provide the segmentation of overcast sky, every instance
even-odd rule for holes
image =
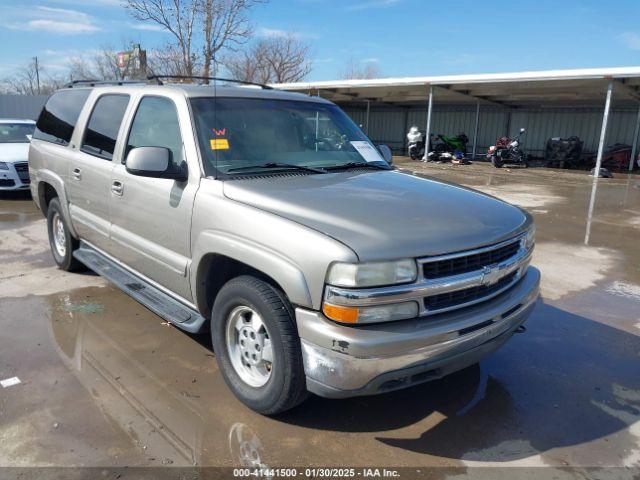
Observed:
[[[310,42],[315,66],[309,80],[329,80],[337,78],[350,57],[362,63],[376,63],[383,76],[411,76],[573,68],[640,65],[640,0],[550,0],[534,1],[424,0],[272,0],[266,5],[255,8],[250,15],[257,35],[270,36],[291,32]],[[139,42],[148,50],[161,45],[171,37],[154,25],[135,22],[117,0],[0,0],[0,77],[36,56],[52,72],[63,72],[70,57],[92,54],[104,45],[120,46],[128,40]]]

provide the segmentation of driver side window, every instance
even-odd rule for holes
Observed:
[[[172,152],[171,161],[175,167],[180,166],[183,160],[183,148],[176,108],[174,102],[167,98],[152,96],[142,97],[138,106],[129,134],[127,145],[127,154],[131,149],[139,147],[166,147]]]

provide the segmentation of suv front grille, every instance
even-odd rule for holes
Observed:
[[[518,272],[516,271],[504,277],[494,284],[489,286],[483,285],[446,293],[430,296],[424,299],[425,309],[429,312],[440,310],[449,309],[453,307],[461,307],[471,302],[475,303],[485,297],[489,297],[503,289],[513,282]]]
[[[516,254],[520,247],[520,240],[515,240],[514,242],[496,249],[466,256],[462,256],[430,262],[426,259],[423,268],[424,277],[428,279],[433,279],[451,276],[474,271],[480,270],[485,266],[496,264],[508,259]]]

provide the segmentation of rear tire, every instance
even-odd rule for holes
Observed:
[[[503,164],[502,160],[495,155],[491,157],[491,161],[494,167],[497,168],[502,168]]]
[[[265,415],[276,415],[296,406],[305,400],[307,393],[301,346],[294,319],[293,309],[282,291],[254,276],[241,276],[231,280],[223,286],[216,298],[212,311],[211,328],[212,340],[218,365],[226,383],[239,400],[253,410]]]
[[[83,268],[83,265],[73,257],[73,253],[79,246],[79,241],[72,236],[70,232],[62,212],[61,206],[58,198],[53,198],[50,202],[47,208],[47,223],[49,242],[53,257],[59,268],[66,271],[75,271]]]

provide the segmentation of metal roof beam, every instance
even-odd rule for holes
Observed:
[[[626,79],[614,79],[615,84],[622,87],[624,91],[628,94],[635,100],[640,101],[640,89],[636,86],[628,85]]]
[[[515,108],[514,106],[501,102],[490,99],[485,96],[472,94],[467,90],[458,90],[454,89],[449,85],[433,85],[436,87],[470,98],[481,101],[487,104],[489,104],[503,108]]]

